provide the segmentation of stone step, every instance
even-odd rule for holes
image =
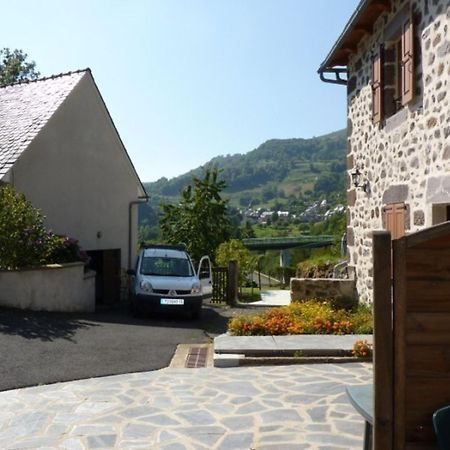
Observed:
[[[237,354],[244,355],[248,357],[261,357],[265,356],[273,357],[292,356],[301,357],[306,356],[333,357],[350,356],[354,343],[359,340],[367,340],[371,345],[372,341],[372,335],[306,335],[284,336],[236,336],[222,335],[214,338],[214,352],[217,354]]]

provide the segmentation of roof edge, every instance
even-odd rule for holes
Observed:
[[[325,70],[330,69],[336,67],[345,67],[345,66],[334,64],[333,60],[337,53],[340,49],[342,45],[357,25],[359,20],[363,14],[369,6],[375,0],[360,0],[360,2],[353,13],[340,35],[325,59],[320,65],[318,71],[319,74]]]
[[[144,195],[142,196],[138,196],[139,199],[149,199],[150,197],[146,190],[144,185],[138,174],[136,169],[127,150],[116,126],[107,106],[99,89],[96,82],[94,77],[90,69],[87,69],[94,86],[96,90],[108,116],[116,135],[130,165],[133,172]]]
[[[87,72],[91,73],[91,69],[89,67],[84,69],[79,69],[49,76],[39,78],[30,80],[31,79],[26,79],[3,85],[0,85],[0,89],[4,88],[18,85],[36,83],[36,82],[45,81],[52,79],[60,78],[62,77],[80,73]]]

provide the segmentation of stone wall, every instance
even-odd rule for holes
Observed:
[[[34,269],[11,271],[0,271],[0,306],[39,311],[78,312],[95,312],[95,272],[84,273],[84,263],[70,263],[61,265],[52,265]]]
[[[291,300],[295,301],[311,299],[331,299],[342,300],[346,303],[356,301],[356,291],[355,280],[345,279],[321,278],[291,278],[290,286],[291,294]]]
[[[414,100],[389,118],[381,126],[372,124],[371,52],[382,43],[384,30],[398,11],[409,2],[397,0],[392,2],[393,8],[379,18],[375,24],[373,33],[365,36],[359,44],[357,53],[351,55],[349,62],[348,105],[348,150],[347,163],[349,174],[347,186],[348,202],[348,232],[349,266],[353,267],[357,280],[357,291],[361,301],[371,303],[373,284],[371,231],[383,228],[382,207],[389,203],[405,202],[406,208],[406,231],[415,231],[446,219],[443,209],[445,204],[450,204],[450,104],[450,0],[411,0],[416,30],[416,94]],[[357,165],[360,169],[363,179],[369,182],[370,189],[368,193],[351,186],[350,171]]]

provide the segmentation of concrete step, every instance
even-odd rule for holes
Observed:
[[[245,355],[239,354],[222,354],[214,353],[213,360],[214,367],[219,367],[223,368],[232,367],[236,367],[242,365],[242,361],[245,359]]]
[[[339,357],[351,355],[354,343],[358,340],[366,340],[371,344],[373,340],[371,335],[306,335],[284,336],[230,336],[225,334],[214,338],[214,350],[215,354],[235,354],[244,355],[247,357],[282,357],[291,356],[302,357],[306,356],[329,357]]]

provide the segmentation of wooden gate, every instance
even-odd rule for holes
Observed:
[[[218,303],[227,302],[228,282],[228,267],[212,267],[212,296],[211,303]]]
[[[373,236],[374,262],[374,314],[375,318],[374,353],[374,449],[379,450],[400,450],[437,448],[432,425],[432,416],[434,411],[450,403],[450,221],[391,241],[390,232],[375,232]],[[391,272],[391,251],[393,268]]]

